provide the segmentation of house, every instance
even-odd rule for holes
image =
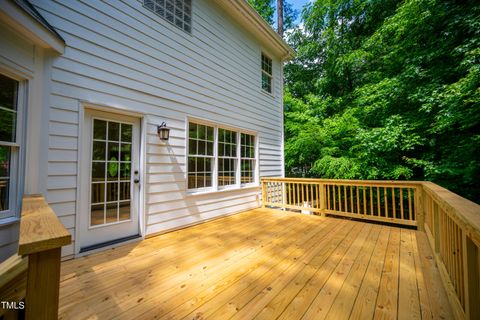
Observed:
[[[282,62],[294,53],[244,0],[108,0],[102,1],[0,0],[0,262],[0,317],[13,318],[24,305],[26,319],[144,318],[279,319],[362,319],[387,318],[480,319],[480,206],[430,182],[283,178]],[[78,259],[70,259],[116,246],[120,247]]]
[[[264,176],[283,176],[282,62],[292,57],[293,51],[244,0],[133,0],[94,2],[82,1],[0,0],[0,85],[1,91],[0,168],[0,253],[2,260],[16,251],[21,198],[25,194],[42,194],[74,239],[73,243],[63,248],[62,257],[66,259],[254,208],[260,206],[259,179]]]

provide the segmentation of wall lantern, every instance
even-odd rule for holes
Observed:
[[[160,139],[160,140],[164,141],[168,141],[169,139],[170,128],[167,127],[165,122],[161,122],[163,123],[157,127],[157,132]]]

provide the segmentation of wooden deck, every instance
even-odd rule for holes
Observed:
[[[266,209],[256,209],[117,248],[63,263],[60,287],[60,319],[67,319],[265,319],[449,319],[453,318],[425,233],[407,229]]]

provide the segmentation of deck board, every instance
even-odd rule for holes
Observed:
[[[426,319],[436,315],[451,319],[451,309],[443,304],[447,299],[423,235],[416,231],[387,226],[266,209],[257,209],[150,238],[141,242],[131,244],[62,263],[59,315],[60,319],[283,319],[357,319],[388,318]],[[441,310],[435,310],[441,304]]]

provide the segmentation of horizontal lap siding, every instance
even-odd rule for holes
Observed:
[[[0,28],[0,63],[2,66],[2,70],[5,66],[18,70],[22,75],[30,77],[35,75],[35,65],[34,61],[35,57],[35,48],[33,44],[17,36],[16,32],[2,24]],[[0,225],[0,263],[17,252],[18,247],[19,227],[19,223],[12,223],[4,225]],[[20,140],[21,148],[27,147]],[[1,127],[5,125],[4,123],[0,123]]]
[[[33,1],[41,13],[65,39],[67,46],[64,55],[55,59],[53,63],[50,105],[48,188],[48,200],[69,230],[74,232],[75,220],[78,146],[82,142],[78,139],[80,99],[145,113],[145,150],[146,174],[144,207],[146,214],[147,234],[157,233],[259,206],[259,190],[255,188],[194,196],[187,195],[186,188],[185,139],[186,116],[208,119],[217,123],[239,127],[258,132],[259,139],[260,171],[262,175],[281,175],[281,121],[280,62],[274,59],[274,97],[260,92],[260,54],[263,47],[222,12],[207,0],[193,0],[192,35],[185,33],[144,8],[139,1],[107,1],[101,2],[79,1],[40,1]],[[172,129],[168,147],[159,141],[155,127],[164,120]],[[64,254],[73,254],[71,246],[64,249]]]

